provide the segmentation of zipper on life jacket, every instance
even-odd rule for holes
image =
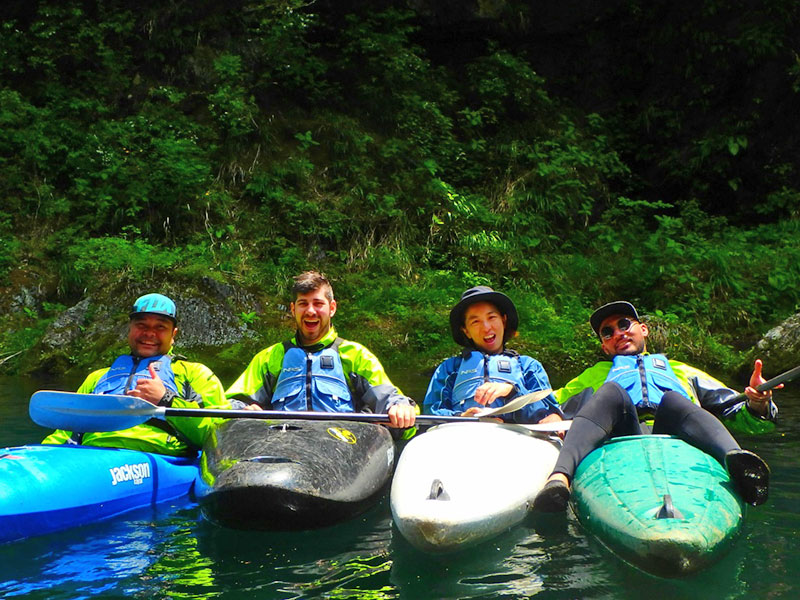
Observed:
[[[130,373],[125,385],[124,389],[124,393],[127,393],[131,388],[132,381],[138,367],[139,362],[141,361],[141,357],[133,356],[133,365]]]
[[[639,373],[641,383],[642,397],[642,406],[650,406],[648,393],[648,389],[646,375],[646,371],[644,365],[644,361],[642,355],[636,355],[637,368]]]
[[[483,355],[484,372],[483,379],[484,379],[484,383],[488,383],[490,381],[489,372],[488,355],[484,354]]]
[[[309,352],[307,352],[306,363],[306,371],[305,386],[306,390],[307,410],[312,411],[313,410],[312,387],[312,354]]]

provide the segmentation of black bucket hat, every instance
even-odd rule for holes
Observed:
[[[450,313],[450,325],[453,338],[460,346],[468,346],[472,344],[461,329],[464,325],[464,314],[470,305],[479,302],[488,302],[495,305],[506,317],[504,340],[505,343],[518,328],[519,320],[515,306],[509,297],[486,286],[476,286],[465,291],[462,295],[460,300],[453,308]]]
[[[630,303],[626,301],[615,301],[604,305],[595,310],[590,319],[590,323],[595,333],[599,336],[599,330],[600,326],[605,319],[611,316],[617,315],[628,316],[639,322],[641,321],[635,307]]]

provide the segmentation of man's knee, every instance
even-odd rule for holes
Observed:
[[[663,433],[674,434],[679,431],[685,419],[703,409],[678,392],[671,391],[664,394],[656,411],[654,433]]]
[[[681,413],[695,409],[697,406],[690,400],[678,392],[674,391],[667,391],[662,397],[658,408],[658,412],[676,412]]]
[[[561,409],[565,419],[572,419],[580,410],[593,395],[595,391],[590,387],[588,387],[577,394],[572,396],[561,407]]]

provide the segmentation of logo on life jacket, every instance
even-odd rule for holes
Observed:
[[[344,442],[350,444],[356,444],[357,440],[355,436],[351,431],[337,427],[332,427],[327,429],[327,433],[336,439]]]
[[[652,361],[652,366],[659,369],[667,371],[667,362],[659,358],[653,356]]]

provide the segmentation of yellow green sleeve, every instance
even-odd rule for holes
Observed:
[[[563,404],[573,397],[587,388],[591,388],[595,391],[605,382],[612,365],[611,361],[602,361],[585,370],[578,376],[570,381],[561,388],[555,391],[554,395],[559,404]]]
[[[284,348],[283,343],[275,344],[256,354],[245,369],[236,380],[224,393],[227,398],[247,399],[249,402],[270,401],[272,389],[264,390],[265,377],[270,374],[276,377],[280,371],[284,354]],[[270,396],[269,398],[262,398],[265,394]]]
[[[84,381],[79,387],[77,393],[92,393],[96,384],[100,377],[108,371],[108,367],[90,373]],[[44,438],[41,443],[45,444],[60,445],[68,442],[72,435],[72,432],[61,430],[56,430]]]
[[[206,366],[202,364],[183,361],[174,361],[173,368],[180,395],[174,398],[172,406],[176,408],[193,408],[230,409],[230,404],[225,396],[222,384],[213,372]],[[224,420],[219,418],[208,418],[186,417],[174,418],[170,417],[166,420],[197,446],[201,447],[214,425]],[[201,396],[201,402],[188,400],[180,396],[183,389],[184,381],[188,383],[192,390]]]

